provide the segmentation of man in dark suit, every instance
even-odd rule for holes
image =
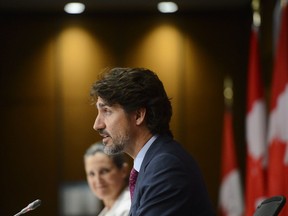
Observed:
[[[188,215],[207,216],[214,215],[200,171],[196,163],[193,159],[173,138],[169,125],[172,114],[172,107],[163,85],[156,74],[148,69],[140,68],[115,68],[113,69],[104,71],[101,75],[100,79],[93,84],[90,94],[98,110],[98,114],[94,124],[94,128],[103,137],[104,149],[107,154],[116,154],[123,151],[130,155],[134,160],[134,164],[131,173],[131,184],[130,186],[132,203],[130,213],[133,216],[139,216]],[[135,181],[137,185],[132,185]]]

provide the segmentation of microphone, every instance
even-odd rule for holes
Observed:
[[[23,209],[18,213],[13,216],[18,216],[26,213],[30,211],[35,209],[40,206],[41,202],[42,201],[38,199],[36,200],[28,205],[28,206]]]

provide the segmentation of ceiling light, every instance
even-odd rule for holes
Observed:
[[[178,7],[176,3],[172,2],[162,2],[158,3],[158,10],[163,13],[173,13],[177,11],[178,9]]]
[[[64,11],[70,14],[78,14],[82,13],[85,9],[85,5],[81,3],[75,2],[70,2],[72,3],[67,3],[64,8]]]

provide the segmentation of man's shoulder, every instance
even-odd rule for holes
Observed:
[[[157,154],[161,153],[165,153],[169,154],[170,153],[174,155],[181,154],[181,156],[185,155],[189,157],[191,156],[183,147],[180,143],[171,137],[167,136],[159,136],[154,142],[149,149],[150,153],[153,152],[157,152]]]
[[[147,153],[143,161],[145,165],[151,164],[149,165],[156,163],[159,168],[160,164],[166,164],[170,166],[172,163],[176,166],[184,166],[182,167],[190,166],[194,166],[196,164],[194,159],[193,158],[182,146],[182,145],[172,138],[163,136],[159,136],[151,146],[147,152]]]

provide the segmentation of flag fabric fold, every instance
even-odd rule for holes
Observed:
[[[233,128],[232,113],[227,110],[224,114],[223,134],[222,153],[222,163],[221,178],[221,182],[219,196],[219,201],[220,215],[225,216],[239,216],[243,215],[243,197],[240,176],[240,174],[236,157]]]
[[[288,24],[287,1],[282,7],[279,32],[274,63],[274,68],[272,80],[270,107],[268,131],[268,171],[267,169],[268,177],[268,196],[281,195],[288,197],[288,125],[288,34],[287,30]],[[280,215],[288,215],[288,208],[285,206]]]
[[[245,191],[245,216],[253,216],[254,213],[257,207],[265,197],[265,187],[266,189],[265,180],[265,162],[267,162],[266,127],[266,113],[262,81],[260,68],[259,55],[258,32],[258,28],[253,25],[251,30],[250,39],[250,51],[248,71],[247,107],[246,126],[246,142],[247,146],[246,155],[246,168]]]

